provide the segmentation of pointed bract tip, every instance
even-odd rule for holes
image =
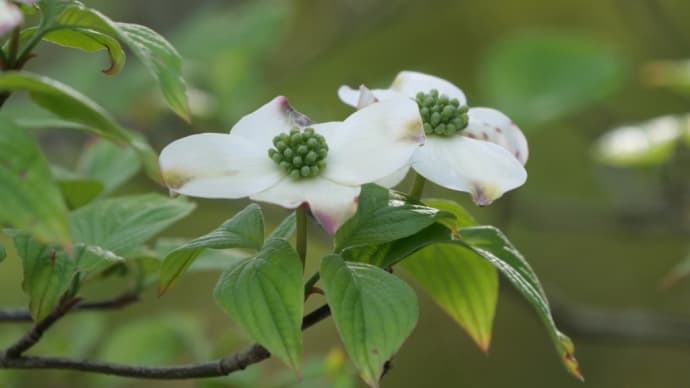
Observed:
[[[159,298],[163,296],[168,290],[170,286],[171,285],[167,285],[165,286],[161,284],[162,285],[159,285],[157,292],[157,294]]]
[[[577,379],[582,382],[586,381],[580,370],[578,362],[572,353],[565,353],[563,357],[564,357],[564,363],[569,373]]]
[[[490,350],[491,344],[491,339],[489,338],[483,341],[474,339],[476,343],[479,348],[484,354],[488,356]]]

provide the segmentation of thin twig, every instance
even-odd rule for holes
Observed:
[[[19,357],[22,353],[34,346],[41,338],[44,332],[67,313],[73,307],[80,301],[77,297],[63,302],[55,309],[43,319],[39,321],[15,343],[8,348],[4,353],[4,357],[11,358]]]
[[[118,296],[113,298],[100,301],[88,302],[80,302],[70,310],[72,312],[102,310],[112,310],[122,308],[139,300],[139,294],[134,291],[128,291]],[[32,318],[29,311],[26,309],[0,309],[0,323],[5,322],[31,322]]]
[[[164,367],[147,367],[76,359],[53,357],[23,357],[11,358],[6,355],[0,355],[0,369],[39,369],[72,370],[118,376],[151,379],[187,379],[224,376],[243,369],[270,357],[270,353],[260,345],[257,344],[226,358],[204,363]],[[304,317],[301,329],[305,330],[326,318],[331,314],[328,306],[324,305]]]

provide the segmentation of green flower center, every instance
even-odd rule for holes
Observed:
[[[328,147],[323,136],[315,132],[313,128],[307,128],[302,131],[294,127],[289,133],[283,133],[277,136],[273,140],[274,148],[268,149],[268,156],[288,174],[291,178],[296,179],[309,178],[317,176],[323,171],[326,166],[326,157],[328,153]]]
[[[451,136],[460,132],[465,129],[468,123],[468,107],[464,105],[460,106],[459,100],[455,98],[449,100],[448,96],[439,93],[435,88],[428,93],[419,92],[416,96],[416,101],[419,107],[426,135]]]

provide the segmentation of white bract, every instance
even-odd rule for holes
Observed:
[[[425,139],[417,104],[402,95],[357,111],[344,121],[315,124],[292,108],[285,97],[280,96],[240,120],[232,129],[230,134],[214,133],[196,134],[174,141],[163,149],[160,156],[160,164],[164,180],[172,191],[191,196],[209,198],[240,198],[245,197],[290,208],[308,205],[313,215],[328,233],[332,234],[354,213],[361,185],[387,176],[409,164],[410,157]]]
[[[398,74],[390,88],[370,90],[363,86],[358,90],[342,85],[337,94],[343,102],[359,109],[371,106],[377,101],[383,101],[403,95],[419,102],[420,113],[427,106],[427,112],[423,112],[425,128],[428,136],[425,145],[417,150],[412,158],[412,166],[420,175],[441,186],[451,189],[470,193],[475,203],[481,206],[488,205],[507,191],[518,187],[525,183],[527,175],[524,165],[528,158],[528,145],[525,137],[518,127],[504,114],[492,108],[466,108],[466,98],[462,90],[446,80],[419,72],[403,71]],[[396,184],[406,175],[408,169],[402,169],[382,181],[388,184]],[[438,106],[449,111],[434,113],[428,110],[432,106]]]

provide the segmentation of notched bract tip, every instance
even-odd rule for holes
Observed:
[[[313,120],[304,114],[298,111],[290,104],[288,99],[284,96],[280,96],[276,97],[277,102],[278,101],[283,112],[286,116],[288,123],[293,126],[302,128],[314,124]]]
[[[367,88],[363,83],[359,88],[359,98],[357,104],[357,109],[361,109],[366,107],[366,106],[370,105],[379,101],[374,95],[371,90]]]

